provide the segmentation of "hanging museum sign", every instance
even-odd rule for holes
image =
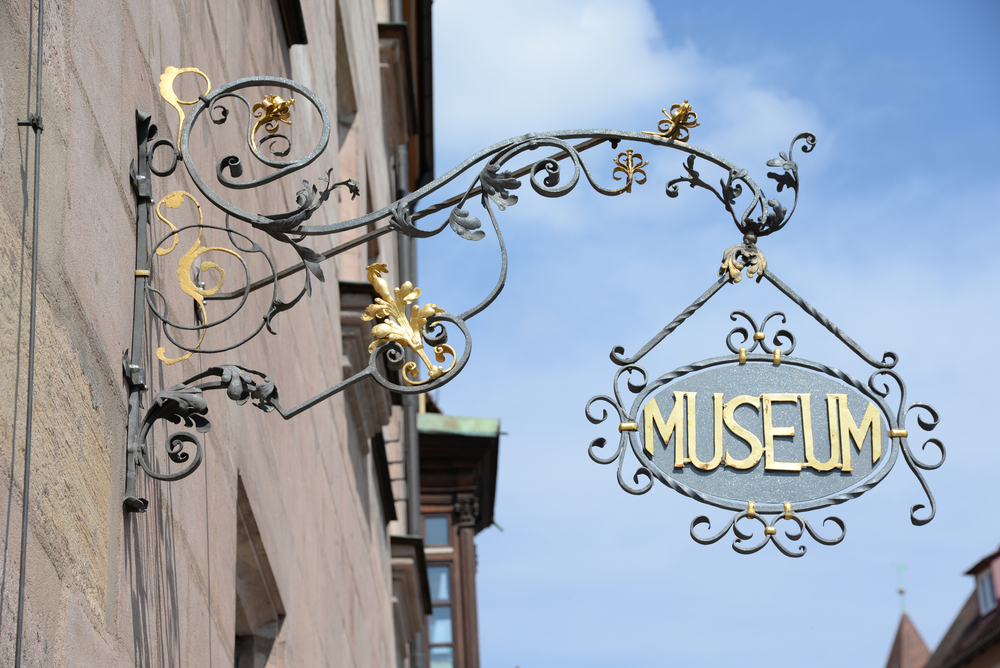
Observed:
[[[508,261],[499,215],[517,205],[522,179],[542,198],[563,198],[584,182],[603,196],[619,197],[645,185],[653,151],[683,152],[682,175],[667,182],[664,194],[675,199],[682,183],[714,194],[744,238],[724,252],[718,280],[631,358],[620,346],[610,353],[615,366],[614,393],[591,398],[586,415],[595,425],[609,419],[592,411],[595,403],[609,404],[618,418],[619,445],[612,453],[603,437],[592,441],[588,452],[596,463],[617,463],[619,485],[632,495],[649,492],[655,480],[698,501],[734,512],[725,527],[711,535],[708,517],[695,517],[690,530],[695,541],[712,544],[733,530],[737,552],[752,553],[772,541],[785,555],[800,556],[781,541],[798,541],[806,532],[821,544],[838,544],[847,532],[837,516],[823,520],[839,529],[832,537],[816,531],[802,513],[857,498],[883,480],[901,455],[922,485],[929,502],[911,507],[911,522],[924,525],[935,516],[935,503],[921,472],[943,464],[945,449],[937,438],[924,441],[941,455],[933,464],[918,459],[908,443],[907,416],[915,410],[917,427],[928,432],[938,424],[938,415],[928,404],[908,403],[894,352],[875,359],[775,275],[756,242],[786,226],[796,210],[800,188],[794,149],[810,153],[817,141],[811,133],[798,134],[786,152],[767,162],[777,191],[793,198],[789,208],[767,195],[746,170],[687,141],[699,123],[688,101],[664,109],[655,131],[575,130],[526,134],[491,145],[397,201],[348,221],[314,216],[333,194],[357,197],[361,188],[352,178],[335,182],[331,165],[312,171],[311,181],[298,174],[322,157],[332,136],[330,111],[312,90],[279,77],[248,77],[215,87],[199,68],[170,66],[160,75],[160,97],[176,111],[176,130],[160,135],[149,114],[136,111],[136,157],[130,173],[137,211],[132,344],[122,361],[130,395],[124,507],[142,512],[149,503],[138,495],[138,470],[153,480],[174,481],[190,475],[204,459],[199,434],[211,430],[205,393],[224,390],[229,399],[290,419],[359,383],[371,381],[398,395],[431,392],[459,376],[473,352],[469,321],[492,304],[505,286]],[[224,355],[265,332],[274,336],[283,313],[309,300],[315,283],[324,282],[323,262],[391,233],[420,240],[450,231],[472,243],[493,234],[500,253],[498,281],[479,303],[456,315],[425,301],[410,277],[376,260],[366,271],[376,297],[360,318],[372,324],[368,364],[311,397],[279,401],[277,382],[264,372],[229,361],[215,362],[145,401],[147,369],[143,368],[147,315],[162,336],[154,355],[161,365],[188,368],[203,354]],[[872,368],[867,380],[794,355],[795,336],[784,328],[768,334],[786,315],[775,311],[758,322],[741,310],[731,316],[738,324],[723,341],[729,354],[692,363],[655,378],[637,363],[726,285],[739,282],[744,275],[765,279]],[[290,177],[295,206],[280,213],[259,213],[259,188],[279,185]],[[211,132],[228,133],[226,147],[240,145],[241,154],[204,155],[190,148],[195,129],[204,138]],[[194,429],[167,433],[163,460],[155,457],[153,428],[166,422]],[[197,99],[181,100],[174,85],[181,75],[205,87]],[[154,179],[177,178],[187,189],[155,193]],[[583,159],[607,149],[602,169],[616,184],[601,185],[601,169]],[[629,482],[623,470],[629,451],[639,463]],[[701,175],[702,164],[722,172],[716,184]],[[281,248],[296,261],[280,268],[276,251]],[[747,531],[756,521],[763,525],[763,539]],[[451,184],[459,186],[449,197],[438,193]],[[292,202],[286,189],[273,200]]]
[[[743,554],[755,553],[770,541],[787,556],[802,556],[807,548],[790,549],[778,535],[778,522],[788,521],[785,539],[798,542],[806,532],[819,543],[832,546],[846,537],[846,524],[837,516],[823,519],[839,529],[832,537],[818,532],[801,513],[855,499],[883,480],[901,453],[928,496],[929,512],[922,503],[911,507],[912,524],[926,524],[935,516],[935,502],[920,471],[937,468],[943,463],[945,451],[941,441],[931,438],[924,445],[936,445],[941,459],[929,464],[915,457],[909,445],[906,419],[911,410],[920,409],[916,423],[927,432],[938,424],[937,411],[923,403],[907,404],[905,384],[893,369],[898,357],[890,351],[877,361],[765,267],[757,279],[766,278],[874,369],[867,383],[828,365],[792,356],[797,341],[789,329],[777,329],[769,342],[768,323],[787,323],[785,313],[773,312],[758,323],[745,311],[733,311],[731,319],[740,323],[723,339],[730,354],[694,362],[651,380],[636,363],[732,279],[725,258],[720,280],[632,358],[623,358],[624,348],[615,348],[610,357],[617,365],[614,398],[601,394],[587,403],[587,418],[596,425],[607,419],[607,411],[596,417],[591,406],[600,401],[611,405],[619,415],[620,443],[611,457],[603,453],[605,438],[591,442],[590,457],[600,464],[618,463],[618,482],[629,494],[643,494],[650,490],[654,479],[700,502],[736,512],[720,532],[703,534],[712,524],[707,516],[697,516],[689,527],[692,538],[703,545],[717,542],[732,530],[736,536],[732,548]],[[622,475],[627,449],[640,463],[630,485]],[[757,520],[763,527],[763,537],[756,540],[741,520]],[[619,381],[624,373],[632,401],[623,400]]]

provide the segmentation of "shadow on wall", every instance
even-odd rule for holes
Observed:
[[[134,651],[136,666],[144,667],[179,665],[179,620],[176,584],[176,557],[172,524],[166,504],[152,504],[147,514],[124,513],[125,562],[130,586]]]

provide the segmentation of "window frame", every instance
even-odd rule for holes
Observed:
[[[979,606],[980,616],[984,616],[990,613],[997,608],[996,583],[993,578],[992,568],[985,568],[976,575],[976,593]]]
[[[450,633],[451,641],[446,643],[432,642],[429,627],[427,637],[427,646],[428,650],[427,661],[430,666],[430,652],[435,648],[450,648],[452,655],[452,668],[456,666],[457,651],[456,634],[456,606],[454,581],[455,571],[454,562],[450,560],[427,562],[428,569],[435,567],[447,568],[448,598],[444,600],[433,600],[432,592],[432,608],[449,607],[451,613],[449,617],[451,626]]]
[[[441,512],[440,514],[428,514],[423,516],[422,519],[425,541],[425,547],[437,547],[452,546],[452,524],[450,516]],[[428,533],[427,530],[427,521],[430,519],[441,519],[445,520],[445,531],[446,543],[433,543],[427,542]]]

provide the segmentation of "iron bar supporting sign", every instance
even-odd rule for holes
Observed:
[[[911,522],[920,525],[932,520],[936,505],[921,472],[939,467],[946,456],[940,440],[928,439],[941,456],[931,465],[915,457],[908,443],[907,416],[917,410],[917,425],[928,432],[938,424],[938,414],[927,404],[908,402],[894,352],[875,359],[774,274],[756,243],[785,226],[796,210],[800,178],[793,151],[812,152],[817,138],[804,132],[768,164],[777,191],[793,194],[791,208],[767,196],[746,170],[687,141],[699,122],[688,100],[664,110],[656,131],[578,130],[526,134],[485,148],[433,181],[385,207],[350,220],[310,225],[311,218],[338,188],[356,198],[360,186],[350,179],[334,183],[330,167],[300,185],[290,211],[265,214],[251,210],[259,198],[240,196],[306,169],[324,154],[330,141],[331,121],[326,106],[310,89],[278,77],[249,77],[212,88],[208,76],[196,68],[167,67],[160,79],[160,95],[178,114],[177,136],[159,138],[149,115],[137,111],[137,158],[130,170],[137,215],[133,344],[122,360],[130,396],[124,507],[141,513],[149,503],[138,496],[136,475],[140,468],[151,478],[169,482],[186,477],[200,465],[204,452],[197,434],[211,429],[205,392],[223,389],[230,399],[289,419],[368,378],[396,393],[409,394],[432,391],[456,377],[469,361],[473,344],[467,322],[494,302],[505,285],[508,262],[498,214],[519,203],[516,191],[525,177],[534,192],[549,199],[566,196],[584,179],[597,193],[614,198],[646,185],[652,152],[663,149],[685,153],[682,175],[665,183],[665,195],[676,199],[681,183],[713,193],[744,238],[724,251],[718,280],[630,358],[622,347],[613,349],[614,393],[591,398],[585,412],[595,425],[608,420],[608,410],[595,414],[595,403],[609,404],[618,418],[619,446],[611,453],[604,438],[593,440],[588,452],[596,463],[617,464],[619,484],[630,494],[645,494],[656,480],[696,500],[735,512],[724,528],[712,535],[707,517],[695,517],[690,534],[699,543],[714,543],[733,530],[737,552],[754,553],[770,541],[788,556],[800,556],[807,548],[790,549],[777,534],[778,521],[791,522],[784,538],[796,542],[807,532],[822,545],[841,542],[847,529],[838,517],[823,520],[837,528],[817,531],[801,513],[854,499],[884,479],[900,454],[920,481],[930,504],[911,508]],[[455,315],[432,303],[417,304],[422,291],[403,276],[385,280],[394,270],[380,262],[367,267],[367,277],[378,296],[361,317],[373,323],[368,366],[289,409],[280,402],[276,384],[266,373],[238,364],[215,364],[156,394],[142,413],[147,372],[142,367],[146,312],[158,323],[166,343],[154,352],[162,365],[179,364],[201,354],[233,351],[265,330],[273,336],[279,316],[312,295],[313,280],[324,282],[323,261],[392,232],[420,239],[448,230],[473,243],[486,237],[482,221],[471,209],[478,203],[501,249],[498,281],[476,306]],[[795,336],[781,328],[768,340],[767,328],[787,319],[777,311],[758,321],[741,310],[731,315],[738,324],[723,341],[729,354],[689,364],[653,379],[638,362],[726,285],[740,281],[744,275],[768,281],[875,370],[866,382],[824,364],[794,357]],[[194,127],[207,139],[212,126],[235,132],[244,152],[214,159],[214,184],[199,171],[199,151],[191,149]],[[148,442],[154,426],[165,421],[195,429],[166,435],[166,456],[181,468],[158,465]],[[291,157],[297,113],[319,122],[314,142],[301,157]],[[182,164],[199,195],[180,189],[155,198],[152,177],[167,178]],[[602,167],[617,186],[602,185],[582,153],[611,146]],[[195,77],[205,92],[196,99],[180,100],[174,82],[182,75]],[[263,312],[241,330],[233,318],[264,290]],[[312,244],[359,227],[365,233],[318,252]],[[458,194],[435,201],[437,191],[464,177],[469,185]],[[279,269],[272,250],[289,248],[299,261]],[[301,284],[290,298],[282,294],[278,281],[301,275]],[[622,472],[629,450],[639,462],[630,485]],[[763,524],[763,538],[753,543],[743,519]],[[722,170],[717,185],[701,175],[702,163]],[[458,351],[448,343],[449,327],[462,335]],[[440,221],[422,229],[417,222],[440,213]],[[619,383],[624,375],[630,396],[624,399]],[[544,156],[515,164],[537,150]],[[419,361],[407,361],[407,348]],[[208,335],[221,330],[222,341]]]

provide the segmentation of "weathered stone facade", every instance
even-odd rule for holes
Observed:
[[[401,408],[385,400],[372,427],[370,401],[353,409],[341,394],[290,421],[227,400],[222,392],[208,397],[212,430],[203,436],[204,462],[189,478],[164,484],[139,474],[139,494],[151,501],[145,514],[123,512],[128,394],[120,362],[131,341],[136,213],[128,172],[136,150],[135,110],[150,112],[163,137],[177,134],[177,114],[158,94],[159,77],[167,66],[198,67],[217,85],[249,75],[289,77],[312,89],[331,108],[335,132],[327,153],[282,188],[254,196],[262,212],[293,206],[298,183],[333,168],[333,179],[357,179],[362,197],[332,196],[312,221],[334,223],[389,204],[409,183],[397,183],[397,143],[409,142],[414,166],[413,127],[398,129],[400,114],[385,106],[387,44],[380,50],[379,24],[404,18],[372,0],[301,0],[308,43],[288,47],[281,7],[299,2],[217,0],[168,2],[88,0],[46,1],[44,13],[39,270],[23,664],[27,666],[233,666],[237,635],[254,625],[251,594],[241,594],[240,563],[263,549],[276,592],[270,605],[279,618],[267,666],[393,666],[407,660],[394,626],[391,533],[407,534],[403,467],[393,464],[397,520],[388,527],[368,437],[381,425],[392,462],[401,460]],[[0,563],[0,665],[14,665],[27,389],[34,143],[32,130],[16,126],[34,100],[33,50],[37,4],[15,0],[0,5],[0,100],[0,343],[0,518],[4,526]],[[157,346],[171,347],[154,321],[147,321],[144,366],[152,394],[210,366],[228,362],[266,370],[291,406],[338,382],[354,365],[344,351],[339,281],[364,281],[366,265],[375,260],[397,268],[397,241],[390,234],[324,263],[326,278],[302,304],[276,318],[276,337],[264,332],[237,350],[165,365],[154,355]],[[154,180],[154,202],[174,189],[198,193],[182,167],[169,177]],[[279,268],[298,261],[293,252],[258,241],[275,255]],[[191,141],[205,151],[226,150],[206,132]],[[202,81],[177,79],[186,99],[199,95]],[[202,200],[207,224],[224,225],[222,214]],[[162,460],[164,429],[157,428],[150,439]],[[154,268],[167,277],[177,267],[160,258]],[[357,234],[311,244],[320,251]],[[164,234],[154,215],[151,240]],[[407,2],[409,14],[430,3]],[[306,130],[317,119],[294,119]],[[287,298],[299,287],[281,283]],[[411,165],[407,181],[420,176]]]

